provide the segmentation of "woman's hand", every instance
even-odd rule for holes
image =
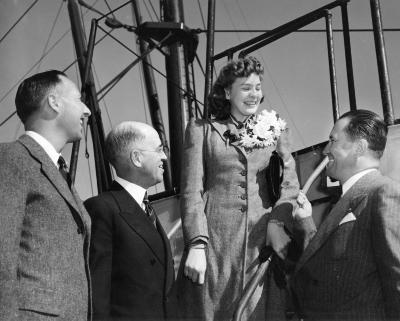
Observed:
[[[207,264],[206,257],[205,248],[190,248],[189,251],[188,256],[185,263],[184,270],[184,275],[190,279],[194,282],[200,284],[204,284],[205,274]]]
[[[309,217],[312,215],[312,205],[311,205],[303,191],[300,191],[298,196],[297,199],[297,203],[298,205],[293,215],[294,219],[301,219]]]
[[[291,240],[285,231],[283,223],[276,220],[272,220],[268,222],[267,230],[266,245],[272,247],[275,252],[281,259],[285,259],[287,253],[288,247],[291,241]]]
[[[288,162],[290,158],[291,154],[291,141],[289,129],[287,127],[281,134],[277,142],[276,151],[283,160],[284,162]]]

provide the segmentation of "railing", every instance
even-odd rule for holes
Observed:
[[[347,74],[348,86],[350,105],[352,109],[356,109],[356,100],[352,62],[352,58],[350,42],[350,36],[348,20],[347,5],[351,0],[337,0],[311,12],[251,39],[228,49],[212,57],[212,61],[220,59],[224,57],[233,58],[234,53],[240,51],[239,57],[244,57],[252,52],[265,46],[320,19],[325,19],[326,23],[327,44],[332,103],[333,117],[335,122],[339,116],[339,107],[335,66],[335,59],[332,23],[332,15],[330,10],[337,7],[341,7],[342,22]],[[210,84],[207,84],[210,78],[206,76],[206,88],[210,88]]]

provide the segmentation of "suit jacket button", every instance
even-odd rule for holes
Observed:
[[[246,212],[247,208],[246,206],[242,206],[240,209],[241,212]]]
[[[242,176],[246,176],[247,172],[246,170],[242,170],[241,173]]]
[[[242,182],[238,185],[242,188],[246,188],[246,183],[244,182]]]
[[[154,258],[150,260],[151,265],[153,265],[157,262],[156,261]]]
[[[245,194],[244,194],[239,197],[243,200],[246,200],[247,199],[247,195]]]

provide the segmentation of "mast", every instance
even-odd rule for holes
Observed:
[[[151,59],[149,55],[144,55],[144,53],[148,51],[149,47],[148,43],[142,39],[139,35],[138,38],[139,46],[143,61],[142,65],[145,83],[146,92],[149,106],[152,123],[158,134],[163,145],[164,151],[167,157],[167,160],[164,164],[164,171],[163,178],[165,190],[168,191],[173,189],[171,178],[170,154],[160,107],[159,99],[156,86],[153,70],[151,67]],[[136,21],[136,25],[138,26],[142,23],[142,19],[139,6],[135,0],[131,0],[134,20]]]
[[[207,39],[206,58],[206,77],[204,95],[204,111],[203,116],[206,120],[209,116],[208,109],[208,96],[211,90],[213,79],[213,68],[214,44],[215,22],[215,0],[208,0],[208,7]]]
[[[381,10],[380,7],[380,0],[370,0],[371,13],[373,26],[375,46],[379,78],[381,94],[383,113],[385,121],[388,125],[394,125],[394,114],[391,91],[390,81],[389,74],[389,70],[387,65],[387,61],[384,38],[383,31]]]
[[[101,114],[97,99],[92,70],[90,65],[92,60],[86,58],[86,40],[84,30],[81,22],[79,10],[76,0],[68,0],[68,9],[72,32],[81,79],[84,100],[91,112],[89,123],[91,131],[93,144],[93,151],[95,163],[97,183],[98,193],[105,191],[109,188],[111,181],[111,171],[105,159],[103,150],[104,142],[104,131],[101,118]],[[79,148],[79,142],[74,142],[71,156],[70,167],[71,176],[75,178]],[[85,65],[88,61],[88,66]],[[87,82],[84,78],[87,77]]]
[[[189,102],[189,98],[186,94],[189,88],[187,87],[188,79],[188,64],[187,53],[184,44],[179,41],[168,45],[169,53],[165,58],[166,62],[167,86],[168,104],[169,126],[171,153],[172,183],[173,187],[179,187],[181,167],[181,156],[183,151],[184,133],[188,117]],[[163,7],[164,21],[169,22],[184,23],[183,12],[183,0],[163,0],[162,5]]]

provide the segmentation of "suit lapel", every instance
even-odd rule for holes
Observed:
[[[147,217],[145,212],[141,207],[126,190],[121,187],[118,183],[114,182],[112,188],[112,194],[116,202],[120,209],[120,215],[132,230],[138,234],[148,246],[162,265],[165,265],[164,255],[164,245],[162,241],[162,233],[160,239],[160,234]],[[157,217],[157,225],[159,223]]]
[[[78,226],[86,230],[88,222],[84,221],[82,217],[82,213],[87,213],[83,210],[83,206],[79,207],[78,203],[82,202],[81,201],[78,195],[70,190],[67,183],[60,173],[55,165],[47,154],[40,145],[35,142],[32,138],[26,135],[22,135],[18,140],[41,165],[41,169],[43,173],[58,192],[73,209],[75,213],[73,213],[74,218]]]
[[[247,154],[245,151],[239,144],[238,130],[231,118],[226,119],[228,120],[222,121],[214,121],[210,122],[211,126],[215,129],[225,143],[233,146],[247,158]],[[238,138],[235,140],[229,139],[227,134],[224,134],[227,132],[231,134],[229,135],[235,136]]]
[[[379,172],[375,171],[365,175],[354,184],[343,197],[339,199],[339,200],[321,224],[316,233],[304,251],[299,260],[296,267],[296,272],[300,270],[303,265],[317,252],[328,239],[331,234],[338,228],[340,222],[348,213],[353,212],[356,216],[360,213],[357,209],[359,205],[366,196],[371,183],[373,181],[379,176]]]

